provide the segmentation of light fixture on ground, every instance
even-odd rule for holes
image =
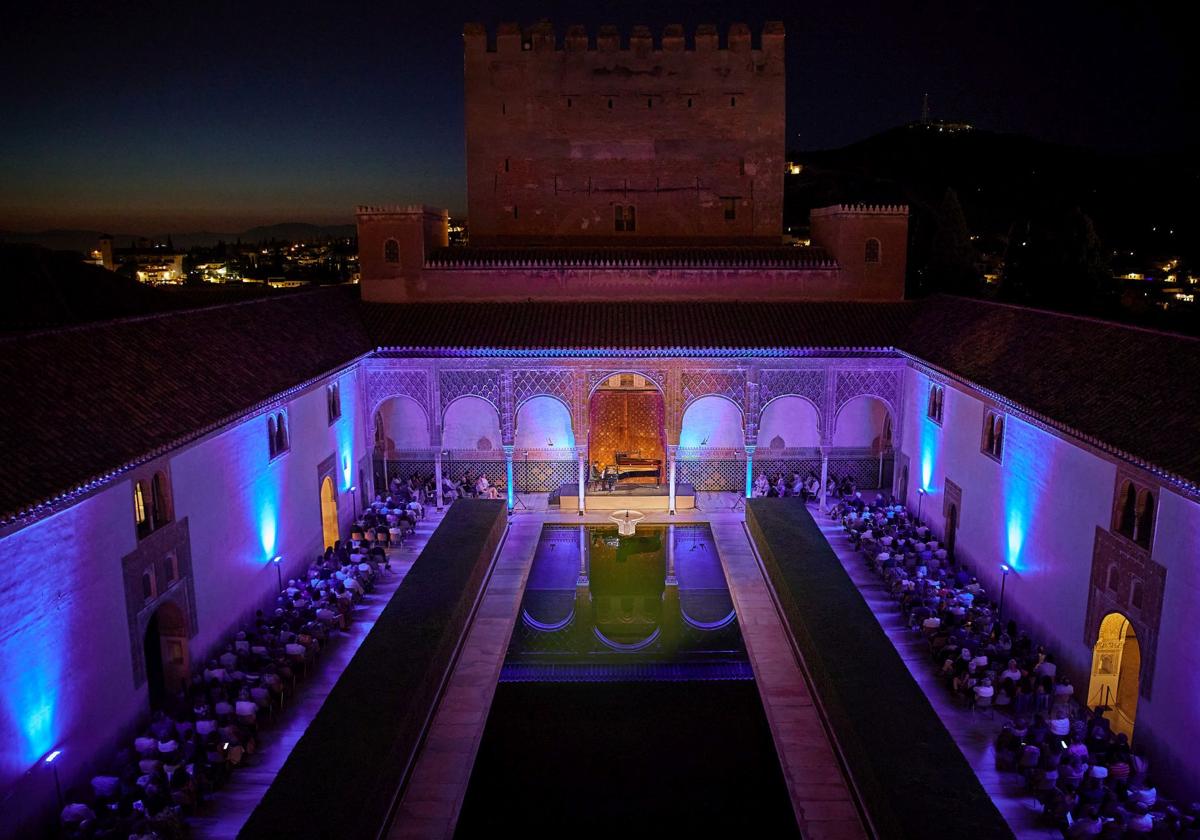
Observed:
[[[43,761],[44,763],[50,765],[53,772],[58,803],[60,811],[65,807],[61,787],[56,761],[62,754],[62,749],[56,749],[47,754]]]
[[[352,508],[354,521],[357,523],[358,518],[357,513],[357,486],[353,485],[348,489],[352,497]]]
[[[920,524],[922,515],[923,500],[927,492],[924,488],[918,488],[918,493],[919,499],[917,521]]]
[[[998,610],[998,618],[1002,619],[1003,615],[1003,610],[1005,590],[1006,581],[1008,576],[1012,570],[1008,564],[1001,564],[1000,568],[1002,576],[1002,580],[1001,591]]]
[[[283,590],[282,584],[281,571],[282,555],[277,555],[273,557],[271,561],[275,568],[277,575],[277,579],[279,591]]]

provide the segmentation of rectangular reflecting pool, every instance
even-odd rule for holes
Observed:
[[[774,836],[797,836],[793,813],[714,540],[707,524],[638,526],[635,536],[618,536],[616,527],[546,526],[542,531],[458,824],[457,836],[467,838],[497,831],[600,833],[636,838],[653,832],[690,830],[707,837],[719,831],[744,831],[751,825]]]

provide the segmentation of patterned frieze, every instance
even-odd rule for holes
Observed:
[[[455,400],[465,396],[474,396],[484,398],[500,411],[502,407],[502,371],[497,369],[444,369],[439,372],[440,398],[440,408],[443,413],[446,407]]]

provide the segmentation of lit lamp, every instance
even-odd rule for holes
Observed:
[[[352,496],[352,507],[354,515],[354,520],[357,524],[357,502],[356,498],[357,490],[358,489],[356,485],[349,487],[349,491]]]
[[[998,612],[998,616],[1002,621],[1003,613],[1004,597],[1007,578],[1012,570],[1008,564],[1001,564],[1000,568],[1002,576],[1002,583]]]
[[[281,566],[282,560],[282,555],[276,555],[271,561],[276,570],[278,586],[279,591],[282,592]]]
[[[918,496],[919,498],[917,519],[918,525],[921,521],[921,515],[923,504],[923,500],[927,491],[922,487],[918,489]]]
[[[44,763],[50,765],[52,769],[54,777],[57,797],[60,812],[64,808],[64,804],[56,761],[62,753],[62,749],[55,749],[48,754],[43,760]]]

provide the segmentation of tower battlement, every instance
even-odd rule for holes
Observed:
[[[757,52],[782,55],[785,33],[783,22],[771,21],[765,23],[759,34],[760,48],[754,51],[752,30],[744,23],[730,23],[723,41],[717,26],[701,23],[689,34],[680,23],[666,25],[656,39],[648,26],[633,26],[625,39],[616,25],[601,25],[593,33],[580,24],[568,26],[561,42],[553,24],[544,21],[527,27],[514,23],[501,23],[491,32],[481,23],[469,23],[463,28],[467,54],[485,52],[505,55],[590,52],[605,53],[627,53],[637,56],[647,56],[653,53]]]

